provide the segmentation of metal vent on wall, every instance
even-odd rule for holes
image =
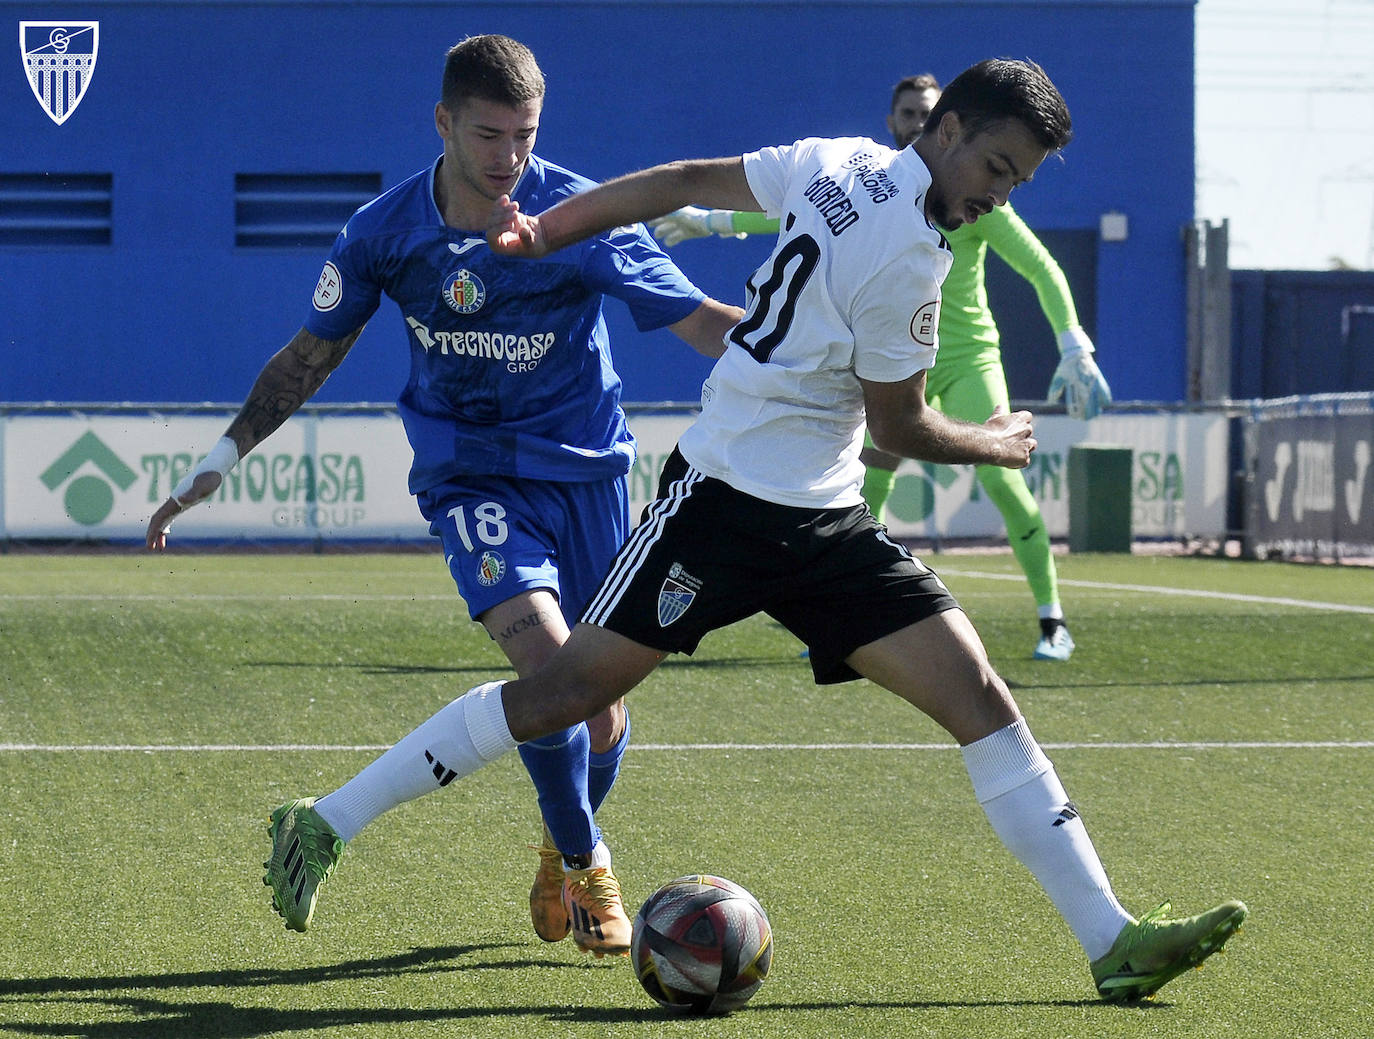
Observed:
[[[21,246],[80,245],[109,246],[112,239],[112,173],[0,173],[0,245]]]
[[[285,174],[242,173],[235,175],[235,246],[247,247],[328,247],[354,211],[381,193],[381,173],[319,173]]]

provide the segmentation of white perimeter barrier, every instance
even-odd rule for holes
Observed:
[[[142,540],[149,516],[185,472],[221,436],[235,409],[230,407],[98,406],[14,406],[0,409],[0,538],[111,541]],[[243,460],[215,498],[197,508],[176,527],[176,541],[424,540],[428,530],[405,486],[411,455],[400,418],[391,407],[360,405],[344,407],[307,406]],[[1140,538],[1224,535],[1228,476],[1228,421],[1224,413],[1128,411],[1081,422],[1057,414],[1037,417],[1038,450],[1026,476],[1052,537],[1065,537],[1068,529],[1068,448],[1079,442],[1122,444],[1133,447],[1133,535]],[[1001,516],[978,488],[972,469],[907,462],[900,468],[886,517],[894,535],[918,537],[996,537],[1002,534]],[[641,451],[630,479],[634,516],[652,499],[659,472],[693,412],[684,407],[627,408]]]

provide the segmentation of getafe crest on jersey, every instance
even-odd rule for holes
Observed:
[[[19,38],[21,53],[30,87],[36,99],[54,122],[60,126],[69,118],[83,99],[91,81],[98,52],[99,22],[20,21]]]
[[[486,289],[479,277],[474,273],[466,269],[462,269],[448,275],[444,280],[442,294],[449,307],[460,314],[473,314],[482,307],[486,299]]]

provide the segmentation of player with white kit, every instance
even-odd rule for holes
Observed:
[[[729,210],[765,210],[783,221],[774,252],[749,280],[749,308],[705,385],[702,412],[664,469],[658,493],[566,642],[534,677],[478,685],[424,722],[342,788],[381,812],[440,787],[423,762],[430,755],[461,778],[525,741],[594,714],[632,690],[671,652],[692,652],[705,633],[763,611],[808,644],[814,677],[823,684],[863,676],[901,697],[936,721],[957,741],[978,801],[994,831],[1039,882],[1085,951],[1097,990],[1109,1000],[1144,997],[1224,945],[1246,917],[1246,906],[1233,900],[1190,918],[1168,919],[1166,903],[1137,921],[1118,902],[1080,816],[963,611],[936,575],[888,537],[860,495],[865,420],[877,446],[905,457],[1024,468],[1035,446],[1029,413],[998,411],[981,424],[947,418],[925,404],[925,374],[935,359],[940,286],[951,260],[942,230],[975,221],[1005,201],[1071,134],[1068,108],[1042,69],[1028,62],[991,60],[965,71],[950,84],[920,138],[900,153],[866,139],[807,140],[738,157],[674,162],[617,179],[534,216],[507,199],[494,212],[488,236],[496,251],[535,259],[553,255],[600,230],[696,204]],[[300,879],[311,897],[335,865],[330,842],[281,833],[277,842],[308,841],[317,869]],[[270,877],[277,891],[293,882],[279,871]]]
[[[942,287],[939,360],[927,378],[928,401],[945,414],[975,422],[987,417],[997,405],[1010,407],[1000,345],[1000,333],[989,304],[985,283],[985,260],[989,248],[1034,287],[1044,314],[1056,334],[1061,355],[1046,398],[1052,402],[1063,396],[1070,417],[1091,420],[1111,401],[1110,389],[1092,357],[1095,348],[1080,325],[1067,281],[1057,262],[1008,204],[946,233],[954,261]],[[1038,504],[1021,472],[994,465],[975,468],[977,481],[1001,513],[1013,553],[1026,576],[1037,608],[1039,636],[1032,655],[1041,660],[1067,661],[1076,647],[1065,620],[1050,538]],[[667,246],[708,234],[740,238],[759,233],[778,234],[778,221],[762,214],[686,208],[649,222],[652,231]],[[899,150],[918,138],[940,95],[939,81],[927,73],[902,78],[893,88],[887,126]],[[867,467],[862,493],[874,515],[881,520],[901,459],[866,443],[862,458]]]
[[[504,36],[469,37],[449,52],[435,121],[445,152],[433,166],[410,177],[355,213],[333,245],[301,332],[269,362],[222,440],[178,486],[148,524],[148,546],[161,549],[172,517],[214,492],[231,467],[302,405],[343,359],[386,294],[399,308],[410,353],[398,405],[414,455],[408,482],[472,618],[482,623],[520,676],[534,673],[561,644],[630,529],[626,476],[635,458],[602,316],[603,295],[623,300],[641,331],[667,326],[701,353],[714,357],[741,311],[705,297],[667,258],[641,225],[613,229],[535,265],[495,255],[482,234],[493,202],[508,193],[535,213],[592,186],[591,182],[532,154],[544,97],[544,78],[528,48]],[[620,702],[524,746],[520,752],[537,790],[545,831],[530,905],[535,931],[550,942],[571,934],[579,947],[598,955],[627,953],[631,927],[594,814],[614,783],[629,737],[628,715]],[[371,799],[345,794],[288,802],[272,813],[271,832],[315,833],[343,847],[375,809]],[[314,905],[294,883],[279,890],[274,904],[294,930],[309,927]],[[310,867],[298,843],[269,865],[299,879]],[[433,756],[422,764],[442,786],[453,775]],[[377,388],[390,393],[393,375]]]

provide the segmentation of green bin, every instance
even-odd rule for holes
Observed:
[[[1068,463],[1069,505],[1069,551],[1074,552],[1131,552],[1132,475],[1133,451],[1129,446],[1088,443],[1070,447]]]

